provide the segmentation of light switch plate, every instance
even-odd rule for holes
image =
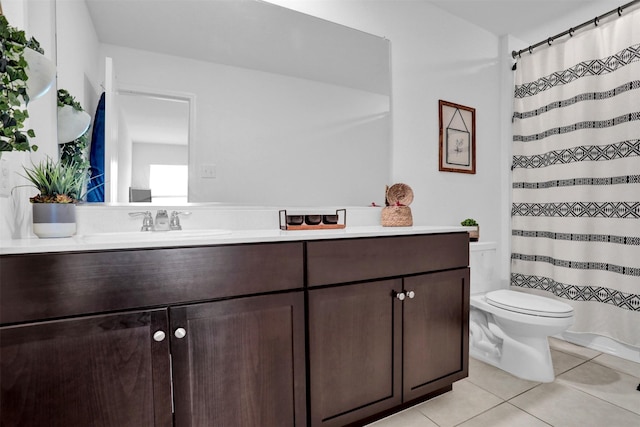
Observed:
[[[0,158],[0,197],[9,197],[13,186],[12,174],[10,162],[6,159]]]
[[[200,177],[203,178],[216,178],[216,166],[213,164],[204,164],[200,166]]]

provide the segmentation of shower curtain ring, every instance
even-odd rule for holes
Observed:
[[[598,26],[599,19],[600,18],[596,16],[594,19],[594,22],[595,26]]]
[[[532,46],[529,46],[528,50],[531,55],[533,50],[532,47]]]
[[[622,7],[619,6],[617,9],[617,12],[620,17],[622,14]]]
[[[574,36],[573,35],[574,30],[575,29],[571,28],[570,27],[569,32],[570,37]]]
[[[553,38],[549,37],[549,40],[548,38],[547,42],[550,47],[553,41],[554,41]]]

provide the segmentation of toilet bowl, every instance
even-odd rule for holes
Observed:
[[[497,289],[496,280],[487,276],[492,274],[492,269],[486,267],[492,263],[495,245],[474,246],[472,242],[470,256],[471,278],[470,319],[470,331],[469,350],[472,357],[497,367],[523,379],[542,382],[552,382],[555,377],[549,348],[548,337],[562,332],[573,324],[573,308],[569,305],[557,300],[513,290]]]
[[[482,294],[471,295],[470,332],[470,356],[495,366],[523,379],[542,382],[552,382],[555,377],[549,348],[548,337],[564,331],[573,324],[573,308],[567,304],[552,299],[510,290],[500,290]]]

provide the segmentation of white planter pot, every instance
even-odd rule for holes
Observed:
[[[40,238],[55,238],[70,237],[76,233],[76,225],[75,204],[70,203],[66,204],[62,203],[32,203],[33,215],[33,232]]]
[[[91,120],[91,118],[89,114],[83,111],[77,111],[72,106],[66,105],[62,107],[58,107],[57,114],[57,134],[59,143],[65,143],[73,141],[85,133],[89,127]]]
[[[31,101],[40,97],[46,93],[52,86],[55,81],[56,75],[56,68],[53,62],[41,54],[29,48],[25,48],[24,53],[24,57],[28,65],[26,72],[28,77],[27,84],[27,93]]]

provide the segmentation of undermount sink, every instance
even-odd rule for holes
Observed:
[[[194,230],[182,230],[160,231],[150,231],[114,232],[87,234],[79,236],[84,240],[88,242],[127,242],[175,240],[190,239],[202,239],[231,234],[232,230],[222,229],[198,229]]]

